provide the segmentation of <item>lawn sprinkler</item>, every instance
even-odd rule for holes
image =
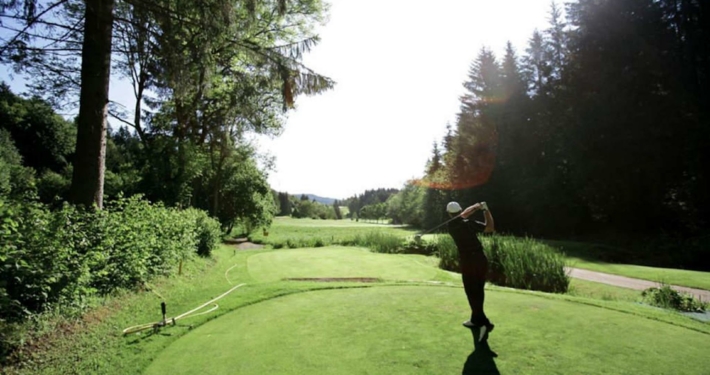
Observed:
[[[161,327],[164,327],[171,323],[175,327],[177,320],[208,314],[219,308],[219,306],[214,302],[226,296],[230,293],[246,284],[242,283],[233,287],[219,296],[191,310],[172,318],[166,318],[166,306],[165,302],[161,302],[162,321],[151,323],[147,323],[134,326],[124,329],[122,332],[124,336],[128,334],[137,333],[141,331],[152,329],[155,334]],[[208,310],[201,312],[197,312],[201,310],[211,304],[214,306]]]
[[[161,304],[162,317],[163,317],[162,321],[154,323],[153,326],[153,330],[156,334],[160,327],[163,327],[167,325],[166,312],[166,305],[164,301]],[[171,318],[172,325],[174,326],[176,325],[175,318]]]

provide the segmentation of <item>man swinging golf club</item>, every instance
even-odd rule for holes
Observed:
[[[458,248],[460,269],[465,292],[472,312],[470,319],[462,323],[465,327],[479,330],[479,341],[483,340],[493,330],[494,326],[487,318],[483,309],[485,293],[484,289],[488,267],[488,260],[484,253],[482,245],[477,236],[478,233],[494,233],[494,223],[493,218],[485,202],[475,204],[463,210],[458,202],[450,202],[445,209],[453,219],[448,223],[448,230]],[[468,218],[479,209],[483,211],[485,222],[481,223]]]

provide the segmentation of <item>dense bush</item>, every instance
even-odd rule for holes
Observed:
[[[644,299],[654,306],[686,312],[704,312],[707,310],[709,303],[695,299],[691,294],[682,294],[672,288],[668,285],[662,285],[658,288],[648,288],[641,293]]]
[[[218,243],[222,235],[220,223],[209,216],[205,211],[194,209],[190,209],[186,211],[186,214],[194,215],[195,225],[197,232],[198,243],[197,244],[197,254],[203,256],[209,256]]]
[[[0,280],[0,319],[18,320],[30,313],[39,312],[52,304],[70,305],[80,303],[87,296],[108,293],[116,289],[133,287],[157,275],[165,275],[174,272],[179,261],[197,254],[208,255],[219,239],[219,224],[201,211],[166,208],[159,204],[154,205],[137,197],[117,200],[108,204],[104,210],[93,212],[81,211],[67,204],[57,211],[50,211],[42,203],[12,201],[0,197],[0,269],[2,273]]]
[[[530,238],[521,238],[505,236],[491,236],[483,238],[484,250],[489,262],[489,268],[488,277],[491,282],[497,285],[523,289],[560,293],[567,292],[569,285],[569,278],[566,274],[564,268],[565,264],[563,256],[551,248]],[[436,240],[441,268],[459,272],[458,251],[452,238],[447,235],[439,235]]]
[[[6,196],[18,198],[34,195],[36,193],[35,182],[35,173],[33,169],[26,167],[22,165],[23,160],[12,139],[9,132],[0,128],[0,196]]]

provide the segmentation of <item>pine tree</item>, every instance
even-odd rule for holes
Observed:
[[[467,91],[461,98],[461,107],[457,121],[457,128],[452,163],[448,169],[452,189],[459,191],[454,196],[464,189],[470,189],[486,183],[490,177],[494,167],[497,144],[497,124],[500,120],[503,98],[500,67],[492,51],[483,48],[469,69],[468,80],[463,84]],[[464,194],[461,198],[471,199]]]
[[[342,218],[342,214],[340,208],[340,202],[337,200],[335,200],[333,204],[335,215],[337,220],[341,220]]]
[[[429,159],[427,163],[427,167],[425,172],[427,176],[433,175],[443,168],[442,157],[437,142],[433,143],[432,155],[431,159]]]
[[[549,61],[551,78],[559,81],[562,77],[562,72],[564,68],[567,56],[568,41],[567,34],[565,30],[566,25],[563,19],[562,11],[553,0],[551,4],[548,21],[550,26],[544,32],[546,37],[545,40],[545,51],[548,55],[546,59]]]
[[[529,90],[535,95],[547,96],[547,88],[547,84],[549,80],[551,72],[550,62],[546,58],[550,55],[547,51],[546,44],[542,33],[535,29],[526,50],[526,55],[523,60],[524,64],[524,71],[527,76],[527,80],[531,83]]]

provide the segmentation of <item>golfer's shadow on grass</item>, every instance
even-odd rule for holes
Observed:
[[[467,358],[462,371],[462,375],[494,374],[501,375],[496,365],[494,358],[498,355],[491,350],[486,339],[485,341],[479,343],[478,338],[478,330],[471,330],[473,338],[474,350]]]

